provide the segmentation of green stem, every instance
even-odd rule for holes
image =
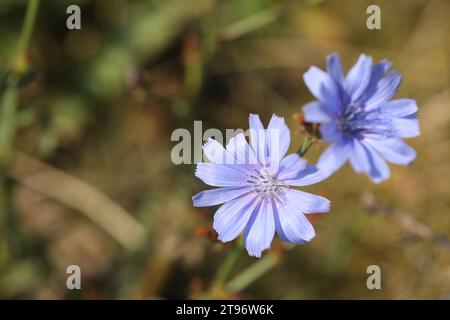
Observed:
[[[249,16],[226,27],[219,33],[221,40],[226,41],[235,40],[270,24],[274,22],[285,14],[287,14],[295,10],[311,5],[318,4],[325,0],[306,0],[299,2],[294,2],[288,5],[275,5],[266,9]]]
[[[39,3],[39,0],[29,0],[26,13],[19,38],[15,56],[13,57],[12,66],[13,70],[9,75],[6,81],[5,89],[0,98],[0,167],[3,167],[7,162],[10,156],[12,148],[12,144],[16,130],[17,114],[17,108],[18,92],[17,87],[23,70],[21,70],[24,56],[28,48],[31,37]]]
[[[240,292],[266,273],[267,272],[276,265],[278,261],[278,257],[274,254],[268,254],[258,262],[252,265],[242,272],[228,283],[226,287],[233,292]]]
[[[240,243],[238,243],[228,255],[218,270],[216,276],[214,283],[215,284],[222,285],[224,284],[242,252],[242,247]]]
[[[316,138],[315,137],[307,136],[304,140],[302,144],[298,150],[297,153],[301,157],[303,157],[311,147],[314,143],[316,140]]]
[[[12,87],[18,82],[14,81],[15,82],[9,82],[8,86],[2,96],[0,101],[1,105],[0,136],[0,167],[3,167],[9,158],[11,151],[12,146],[12,142],[15,130],[16,124],[17,94],[16,90]]]
[[[280,6],[277,5],[263,11],[259,12],[233,24],[224,28],[220,34],[222,40],[230,41],[252,32],[261,28],[275,21],[280,15],[282,11]]]
[[[18,43],[16,57],[19,58],[26,53],[31,38],[39,4],[39,0],[29,0],[28,2],[27,9]]]

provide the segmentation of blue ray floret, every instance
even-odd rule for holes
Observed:
[[[295,244],[302,244],[312,239],[315,235],[314,229],[304,214],[329,212],[330,202],[322,197],[291,188],[288,186],[304,186],[316,183],[326,178],[315,166],[309,164],[297,154],[286,155],[290,142],[290,133],[283,118],[274,115],[265,130],[258,115],[249,116],[250,130],[250,145],[242,132],[231,139],[225,148],[215,140],[209,139],[203,147],[205,155],[212,163],[198,163],[195,174],[200,179],[207,184],[218,188],[200,192],[193,197],[193,205],[199,207],[223,204],[215,213],[213,226],[222,242],[227,242],[236,238],[242,233],[245,246],[250,256],[260,257],[262,251],[269,248],[276,232],[283,241]]]
[[[400,85],[402,77],[396,70],[388,72],[393,64],[384,60],[376,64],[373,63],[372,58],[363,54],[345,77],[338,54],[334,54],[327,57],[327,63],[326,72],[316,67],[311,67],[303,76],[306,85],[317,100],[304,106],[305,121],[312,123],[319,123],[321,137],[330,144],[318,161],[318,168],[329,175],[336,171],[345,163],[349,161],[355,171],[365,173],[373,182],[378,183],[390,177],[390,170],[385,161],[400,165],[410,165],[416,156],[416,151],[400,138],[416,137],[420,134],[417,116],[417,106],[415,100],[409,99],[401,99],[391,100]]]

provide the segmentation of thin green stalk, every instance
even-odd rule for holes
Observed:
[[[17,93],[14,87],[17,83],[17,81],[9,82],[8,85],[0,99],[1,109],[0,114],[1,112],[0,139],[0,167],[3,167],[7,161],[10,155],[12,146],[12,142],[15,131],[16,123]]]
[[[301,2],[294,2],[288,5],[275,5],[266,9],[249,16],[226,27],[219,33],[221,41],[232,41],[271,24],[279,19],[283,15],[307,6],[321,3],[325,0],[306,0]]]
[[[26,53],[31,38],[36,17],[39,5],[39,0],[29,0],[28,2],[27,9],[18,43],[16,55],[16,58],[19,58]]]
[[[265,10],[252,15],[225,28],[220,34],[222,40],[228,40],[226,41],[234,40],[242,36],[252,32],[261,28],[273,22],[278,19],[282,11],[280,6],[277,5]]]
[[[266,273],[267,272],[276,265],[278,261],[278,257],[274,254],[267,254],[266,256],[256,263],[253,264],[229,282],[226,286],[230,291],[235,292],[240,292]]]
[[[18,98],[18,85],[21,77],[26,67],[25,55],[28,49],[39,4],[39,0],[29,0],[24,20],[18,41],[16,52],[11,63],[11,70],[5,82],[5,88],[0,97],[0,169],[3,169],[10,157],[13,145],[13,141],[16,129]],[[9,254],[17,253],[19,246],[19,222],[12,203],[13,182],[2,175],[0,179],[0,191],[1,207],[0,214],[5,236],[5,245]]]
[[[297,153],[301,157],[303,157],[315,142],[317,140],[316,138],[311,136],[307,136],[304,140],[302,144],[298,150]]]
[[[19,38],[15,56],[13,58],[12,65],[12,69],[6,81],[5,89],[0,98],[0,166],[3,167],[7,162],[10,156],[14,137],[16,129],[17,117],[17,108],[18,92],[17,87],[24,68],[24,57],[27,52],[33,29],[34,24],[38,10],[39,0],[29,0],[26,13]]]
[[[215,278],[214,284],[222,285],[224,284],[242,252],[242,247],[240,243],[238,243],[228,255],[218,270],[218,271]]]

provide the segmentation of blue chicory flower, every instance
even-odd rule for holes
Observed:
[[[268,127],[264,129],[259,116],[251,114],[249,118],[250,130],[250,146],[243,133],[231,138],[225,149],[216,140],[210,139],[204,144],[203,151],[211,163],[198,163],[195,175],[205,183],[219,188],[203,191],[193,197],[193,205],[197,207],[212,206],[224,203],[215,213],[213,226],[222,242],[227,242],[237,238],[243,231],[243,242],[250,256],[260,257],[262,251],[269,248],[276,231],[282,240],[294,244],[302,244],[312,239],[315,235],[314,229],[304,214],[329,212],[330,202],[323,197],[293,189],[287,186],[304,186],[313,184],[324,179],[322,174],[314,165],[308,165],[306,161],[296,154],[285,155],[290,143],[290,132],[283,118],[273,115]]]
[[[305,83],[317,100],[304,106],[305,121],[313,123],[321,123],[320,132],[323,139],[331,144],[320,157],[317,166],[329,175],[333,173],[349,160],[354,170],[359,173],[365,172],[373,182],[378,183],[390,177],[390,172],[385,160],[398,165],[410,165],[416,156],[416,152],[400,138],[416,137],[420,134],[417,116],[417,106],[415,100],[407,99],[391,100],[400,85],[402,78],[397,71],[388,72],[392,64],[384,60],[374,65],[371,57],[362,54],[345,77],[337,53],[327,57],[327,72],[313,66],[303,76]]]

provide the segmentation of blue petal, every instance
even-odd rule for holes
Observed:
[[[338,83],[343,83],[344,79],[344,74],[342,68],[342,67],[339,56],[337,53],[328,56],[327,59],[327,71],[330,76]]]
[[[325,141],[331,143],[335,142],[342,143],[344,142],[344,137],[341,130],[339,130],[336,123],[334,122],[330,122],[328,123],[323,124],[320,126],[320,130],[321,138]]]
[[[280,161],[284,156],[288,150],[290,143],[290,131],[285,123],[284,118],[273,115],[269,123],[268,127],[266,131],[267,151],[270,161],[270,166],[274,173],[278,168]]]
[[[386,103],[381,106],[381,110],[382,110],[387,113],[393,117],[400,118],[408,116],[417,112],[418,108],[415,100],[411,99],[395,99],[397,100],[392,100]]]
[[[259,202],[257,197],[253,192],[227,202],[218,209],[214,216],[213,228],[218,232],[220,242],[228,242],[238,237],[248,223]]]
[[[220,188],[208,190],[203,191],[198,193],[192,197],[194,207],[202,207],[218,205],[236,198],[242,195],[252,191],[252,187],[228,187],[224,188]]]
[[[231,138],[226,147],[227,151],[231,154],[236,158],[236,164],[252,164],[254,165],[258,163],[255,155],[253,151],[250,147],[243,133],[240,133],[235,136]]]
[[[270,200],[266,200],[261,203],[260,209],[255,210],[252,216],[245,229],[244,234],[244,244],[250,256],[259,257],[261,256],[261,252],[269,248],[274,236],[275,232],[275,228],[274,215],[271,202]]]
[[[386,60],[383,60],[373,66],[370,83],[368,84],[372,85],[372,84],[376,85],[386,74],[388,70],[392,67],[392,63]]]
[[[223,147],[223,146],[213,139],[208,139],[203,146],[203,150],[207,158],[213,163],[218,164],[222,164],[226,163],[230,164],[235,163],[235,160],[234,155],[228,152]]]
[[[291,186],[306,186],[314,184],[324,180],[329,177],[330,173],[319,170],[316,166],[312,165],[308,165],[305,169],[296,174],[295,176],[284,178],[284,184]]]
[[[347,143],[333,143],[328,147],[320,157],[317,166],[319,170],[325,173],[332,174],[341,167],[342,167],[345,162],[349,159],[350,154],[350,150],[351,144]]]
[[[365,92],[361,96],[358,101],[360,103],[364,102],[374,94],[377,89],[378,82],[383,78],[392,65],[389,61],[383,60],[373,66],[371,74],[371,78],[368,85],[367,86]]]
[[[382,104],[390,100],[395,94],[402,80],[402,76],[396,71],[393,71],[384,78],[379,81],[377,85],[374,93],[366,102],[366,106],[367,110],[370,110],[381,105]]]
[[[282,180],[295,177],[302,171],[306,168],[307,164],[307,162],[297,154],[294,153],[287,156],[281,161],[279,171],[277,178],[281,180]]]
[[[414,149],[400,139],[389,139],[385,140],[367,140],[366,143],[367,143],[380,154],[383,158],[392,163],[402,165],[407,165],[411,164],[416,157],[416,153]]]
[[[330,211],[330,201],[324,197],[308,193],[293,189],[286,189],[286,200],[290,202],[299,209],[302,213],[322,213]]]
[[[251,165],[230,165],[222,164],[202,163],[198,163],[196,169],[195,176],[202,180],[205,183],[212,186],[223,187],[244,186],[248,186],[247,179],[248,173],[256,167]]]
[[[250,114],[249,117],[249,128],[254,130],[256,131],[260,130],[264,130],[264,128],[259,116],[260,115],[254,114]]]
[[[322,70],[318,68],[313,66],[303,75],[304,81],[306,85],[314,96],[319,100],[329,113],[339,115],[341,112],[341,103],[340,90],[337,84],[327,73]]]
[[[352,101],[356,101],[364,92],[371,78],[372,66],[372,58],[362,54],[359,58],[356,64],[351,68],[344,81],[344,87],[346,92],[350,94]]]
[[[370,165],[368,155],[366,150],[362,144],[356,139],[355,138],[352,142],[352,150],[350,156],[350,162],[355,172],[359,173],[364,172],[368,172],[370,169]]]
[[[396,129],[396,134],[397,132],[398,137],[405,138],[409,138],[416,137],[420,135],[420,131],[418,119],[414,118],[416,116],[414,115],[412,116],[407,117],[409,118],[399,118],[393,119],[393,123]]]
[[[251,146],[259,162],[263,165],[267,164],[266,153],[266,133],[261,121],[258,115],[254,114],[250,114],[249,119],[250,143]]]
[[[368,158],[370,164],[370,168],[367,174],[372,181],[376,183],[380,183],[380,182],[389,178],[390,176],[390,171],[384,159],[374,150],[368,145],[364,144],[367,152]]]
[[[307,122],[314,123],[319,123],[331,121],[331,118],[318,101],[314,101],[307,104],[303,107],[303,112],[305,117],[305,121]]]
[[[276,231],[280,238],[284,241],[295,244],[302,244],[314,238],[315,232],[310,222],[300,210],[291,202],[276,201],[273,205],[275,221]]]

